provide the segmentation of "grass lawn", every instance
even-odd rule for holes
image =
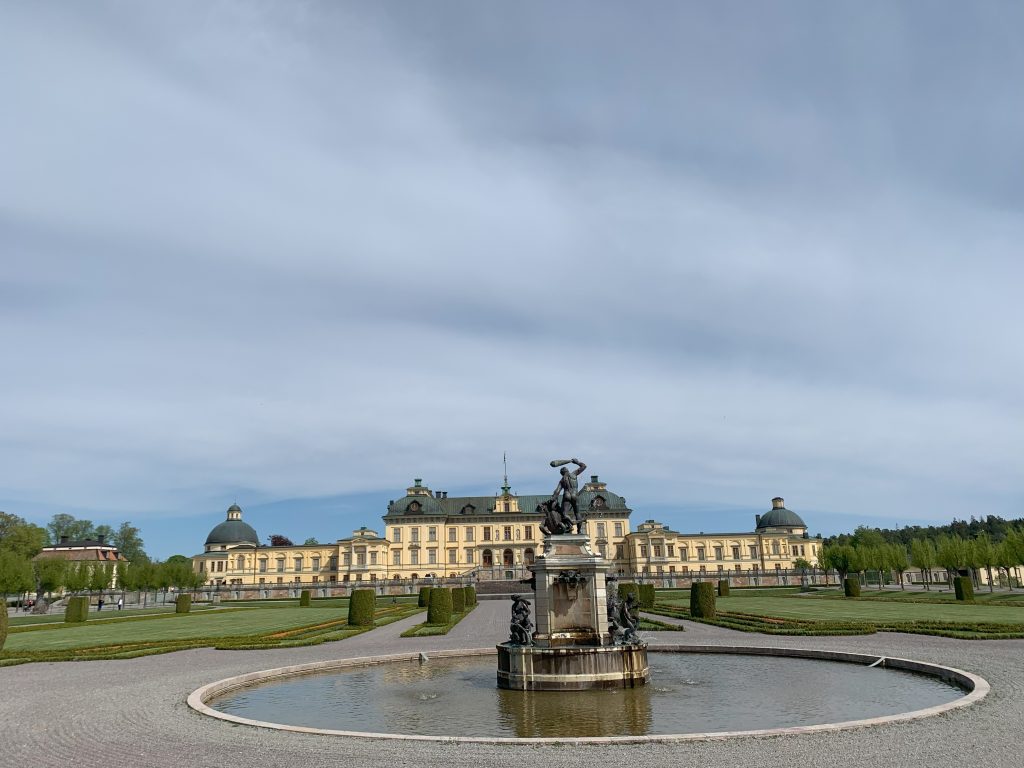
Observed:
[[[89,621],[107,621],[123,619],[140,616],[174,613],[176,605],[172,604],[144,609],[133,609],[118,611],[116,609],[100,612],[89,610]],[[64,624],[64,615],[62,610],[60,613],[37,615],[26,614],[10,618],[10,627],[26,626],[42,624]],[[192,611],[202,611],[211,608],[204,604],[193,604]]]

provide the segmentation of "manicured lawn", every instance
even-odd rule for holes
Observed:
[[[993,604],[971,605],[937,600],[933,603],[918,603],[895,600],[888,601],[831,599],[826,597],[805,596],[755,595],[748,593],[743,596],[718,597],[717,606],[720,611],[766,615],[775,617],[822,621],[860,621],[872,623],[929,621],[1024,624],[1024,607],[1004,606]],[[663,605],[687,607],[689,603],[689,592],[658,592],[658,603]]]
[[[108,621],[125,619],[130,617],[174,613],[176,608],[173,603],[169,605],[143,609],[131,609],[120,611],[114,610],[95,611],[91,609],[89,613],[89,621]],[[45,624],[63,624],[64,616],[63,612],[43,615],[34,615],[26,614],[10,618],[11,627]],[[193,604],[192,611],[208,610],[209,606]]]
[[[227,611],[213,610],[147,620],[116,622],[92,622],[71,626],[61,624],[44,630],[9,634],[3,652],[30,651],[42,651],[132,643],[200,638],[214,638],[265,634],[347,618],[347,599],[343,605],[301,608],[295,605]]]

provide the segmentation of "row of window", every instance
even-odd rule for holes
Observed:
[[[655,558],[667,557],[671,558],[675,557],[675,544],[664,545],[656,544],[649,549],[648,545],[640,544],[638,548],[640,557],[646,559],[650,550]],[[795,557],[805,556],[807,546],[792,544],[788,548],[785,544],[781,545],[776,541],[771,543],[771,556],[787,556],[791,554]],[[695,551],[697,561],[707,560],[707,548],[703,546],[696,546]],[[714,560],[723,560],[725,549],[722,545],[713,547]],[[683,561],[689,560],[689,547],[679,545],[679,559]],[[730,549],[732,560],[740,560],[742,547],[733,545]],[[758,547],[754,545],[748,545],[749,559],[756,560],[758,556]],[[816,549],[813,545],[810,551],[814,554]]]
[[[481,525],[481,541],[510,541],[522,539],[528,541],[534,540],[534,525],[523,525],[521,532],[518,527],[510,525],[500,526]],[[465,526],[463,530],[464,535],[462,540],[466,542],[476,542],[477,527],[473,526]],[[439,526],[426,526],[426,542],[438,542]],[[409,527],[409,543],[421,543],[421,527]],[[391,541],[396,544],[403,542],[403,528],[392,527]],[[447,527],[447,543],[458,543],[458,527]],[[597,538],[605,538],[607,534],[607,523],[597,521],[595,531]],[[621,538],[624,534],[624,524],[620,522],[614,522],[614,535]]]

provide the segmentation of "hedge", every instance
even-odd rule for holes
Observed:
[[[973,586],[970,577],[958,576],[953,579],[956,600],[966,602],[974,602],[974,595]]]
[[[472,586],[467,586],[463,588],[465,599],[465,604],[468,608],[477,604],[477,600],[475,588]]]
[[[192,603],[192,598],[190,594],[179,594],[175,600],[175,614],[186,614],[190,612]]]
[[[431,590],[429,600],[427,619],[427,624],[438,625],[451,624],[453,608],[452,591],[450,588],[442,588],[438,587]]]
[[[639,601],[640,607],[646,609],[653,608],[655,603],[655,588],[653,584],[639,584]]]
[[[89,598],[84,596],[72,597],[68,599],[65,611],[65,623],[79,623],[87,621],[89,608]]]
[[[618,584],[618,594],[620,599],[625,600],[630,593],[631,593],[637,596],[638,602],[640,598],[639,587],[636,583],[627,582]]]
[[[730,592],[730,585],[728,580],[719,580],[717,586],[718,592],[718,596],[728,597]]]
[[[855,577],[846,577],[843,582],[845,598],[856,598],[861,596],[861,588],[859,578]]]
[[[707,618],[712,619],[716,617],[716,602],[714,585],[709,582],[696,582],[691,585],[690,604],[690,612],[691,616],[699,618]]]
[[[351,594],[349,603],[348,624],[352,626],[371,626],[374,622],[375,600],[375,589],[356,589]]]
[[[465,593],[462,588],[452,588],[452,608],[453,614],[460,614],[466,612]]]
[[[420,587],[418,601],[418,607],[428,607],[430,594],[432,587],[424,586],[425,587]]]
[[[2,650],[4,644],[7,636],[8,626],[8,613],[5,605],[1,611],[0,609],[0,650]]]
[[[311,594],[310,590],[301,590],[300,595],[299,603],[300,607],[310,607],[311,603]]]

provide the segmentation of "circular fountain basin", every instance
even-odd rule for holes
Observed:
[[[294,731],[379,738],[491,742],[665,741],[814,731],[853,727],[924,717],[967,705],[982,698],[990,688],[983,679],[963,671],[910,660],[812,650],[703,646],[650,646],[651,684],[636,688],[563,692],[502,690],[495,686],[495,649],[436,652],[427,660],[408,654],[307,664],[238,676],[207,685],[191,694],[188,704],[202,713],[231,722]]]

